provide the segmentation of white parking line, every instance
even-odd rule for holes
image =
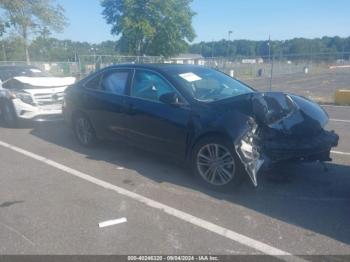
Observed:
[[[337,122],[339,122],[350,123],[350,120],[334,119],[330,119],[330,121]]]
[[[277,257],[287,261],[306,261],[289,253],[279,249],[236,232],[220,226],[177,209],[171,207],[156,201],[133,192],[86,174],[74,169],[61,164],[49,159],[4,142],[0,141],[0,146],[7,148],[33,159],[41,162],[79,178],[99,186],[116,192],[121,195],[142,203],[148,206],[162,211],[167,214],[214,233],[261,252],[265,254]]]
[[[35,246],[35,243],[28,238],[23,234],[12,227],[1,222],[0,221],[0,225],[4,226],[6,228],[10,231],[16,234],[21,237],[26,241],[32,245],[33,246]]]
[[[330,152],[334,154],[343,155],[350,156],[350,153],[337,151],[332,151]]]
[[[123,218],[112,220],[107,221],[103,222],[100,222],[99,224],[99,228],[102,228],[111,226],[123,223],[126,223],[127,221],[127,220],[125,217]]]
[[[331,105],[321,105],[322,107],[326,107],[341,108],[345,108],[350,109],[350,106],[345,106]]]

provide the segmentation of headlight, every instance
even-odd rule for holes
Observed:
[[[23,102],[27,104],[29,104],[33,105],[34,103],[34,102],[31,95],[27,93],[23,92],[12,92],[13,97],[19,99]]]
[[[282,120],[291,116],[298,108],[297,106],[289,95],[282,93],[257,93],[253,99],[253,110],[257,118],[262,122],[270,127],[274,126],[279,125]]]

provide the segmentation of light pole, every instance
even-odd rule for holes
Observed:
[[[228,37],[227,52],[227,56],[226,54],[227,58],[228,60],[229,54],[230,44],[231,34],[233,34],[233,32],[234,31],[230,30],[228,32]]]
[[[7,56],[6,51],[5,44],[3,41],[2,45],[2,49],[5,63],[6,61],[7,63]]]
[[[213,38],[212,43],[212,51],[211,49],[212,53],[212,59],[214,57],[214,53],[215,43]]]
[[[98,48],[94,47],[92,47],[91,50],[93,52],[94,62],[95,72],[96,70],[96,51],[98,51]]]
[[[228,41],[230,41],[231,36],[233,33],[232,29],[231,31],[230,29],[228,32]]]
[[[271,50],[272,46],[271,48],[271,37],[269,34],[269,39],[268,43],[269,49],[269,58],[271,67],[270,76],[269,90],[271,93],[272,89],[272,85],[273,71],[273,58],[271,56],[271,52],[272,54]]]

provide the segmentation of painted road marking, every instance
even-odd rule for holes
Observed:
[[[107,221],[99,223],[99,228],[103,228],[119,224],[124,223],[128,222],[127,221],[127,220],[125,217],[123,218],[112,220]]]
[[[320,105],[323,107],[328,107],[341,108],[345,108],[350,109],[350,106],[345,106],[331,105]]]
[[[26,241],[32,245],[33,246],[35,246],[35,243],[28,238],[23,234],[12,227],[1,222],[0,221],[0,225],[4,226],[6,228],[10,231],[16,234],[21,237]]]
[[[337,151],[331,151],[331,153],[336,154],[350,156],[350,153]]]
[[[350,123],[350,120],[334,119],[330,119],[330,121],[337,122],[339,122]]]
[[[99,179],[49,159],[15,146],[9,144],[2,141],[0,141],[0,146],[7,148],[33,159],[60,170],[71,175],[79,178],[104,188],[110,190],[114,191],[121,195],[142,203],[150,207],[157,209],[186,222],[231,240],[261,252],[265,254],[277,257],[286,261],[305,261],[304,259],[294,256],[289,253],[274,247],[236,232],[220,226],[206,220],[194,216],[190,214],[166,205],[128,190]]]

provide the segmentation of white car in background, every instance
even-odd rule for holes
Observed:
[[[64,91],[70,85],[74,84],[77,78],[73,77],[52,77],[34,67],[22,66],[7,66],[5,67],[0,67],[0,77],[1,81],[0,88],[0,110],[3,121],[8,127],[16,127],[19,120],[44,121],[50,121],[60,119],[62,116],[62,107]]]

